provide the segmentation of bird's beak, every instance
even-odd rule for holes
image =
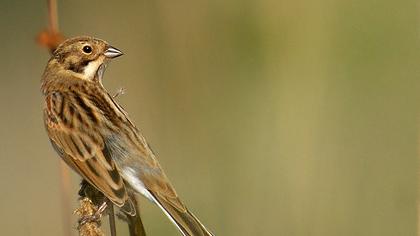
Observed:
[[[120,51],[121,50],[115,48],[111,46],[109,46],[104,53],[105,57],[110,58],[110,59],[118,57],[124,54]]]

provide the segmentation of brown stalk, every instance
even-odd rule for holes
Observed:
[[[61,42],[64,41],[64,36],[59,32],[58,23],[57,4],[56,0],[49,0],[47,1],[48,7],[48,28],[43,30],[38,34],[37,38],[38,44],[49,49],[51,53],[52,53]]]

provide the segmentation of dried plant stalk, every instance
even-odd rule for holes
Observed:
[[[101,230],[100,228],[100,224],[101,214],[95,221],[91,220],[83,223],[83,219],[94,216],[98,210],[98,209],[89,198],[86,197],[81,200],[80,201],[80,207],[73,212],[79,216],[79,223],[78,227],[79,233],[80,236],[104,236],[104,234]]]

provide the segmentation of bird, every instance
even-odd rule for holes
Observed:
[[[213,235],[186,206],[180,199],[149,145],[121,105],[120,106],[105,88],[102,82],[105,70],[111,60],[124,54],[104,40],[88,36],[78,36],[64,41],[56,48],[48,62],[41,80],[41,90],[44,100],[43,112],[44,122],[49,139],[54,149],[65,163],[85,180],[106,196],[110,201],[124,212],[132,216],[136,215],[137,211],[130,196],[130,191],[142,195],[160,208],[180,232],[183,236],[198,236]]]

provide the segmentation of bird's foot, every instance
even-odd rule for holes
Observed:
[[[84,216],[79,219],[79,226],[86,225],[84,224],[89,223],[94,222],[99,224],[102,214],[105,210],[107,207],[107,203],[106,201],[101,204],[97,211],[90,215]]]

